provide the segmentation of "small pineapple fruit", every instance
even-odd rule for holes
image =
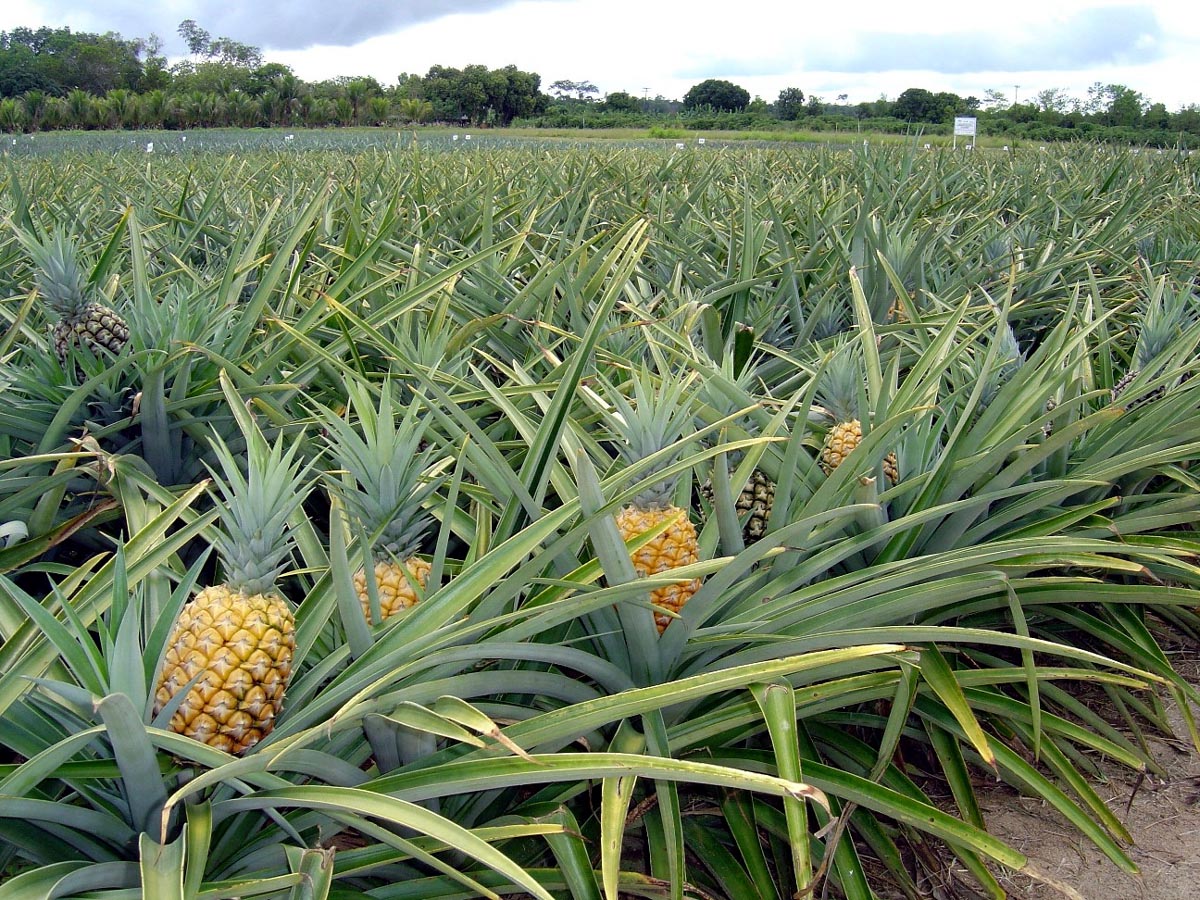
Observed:
[[[1164,296],[1165,282],[1160,281],[1147,303],[1135,345],[1130,368],[1110,390],[1111,403],[1123,402],[1127,409],[1155,401],[1165,395],[1166,389],[1161,385],[1137,398],[1122,400],[1132,382],[1153,366],[1156,361],[1170,346],[1174,338],[1191,323],[1184,300],[1186,291],[1172,297]]]
[[[833,473],[858,446],[864,437],[858,412],[859,398],[864,389],[864,377],[857,359],[851,351],[852,347],[846,344],[830,360],[818,389],[818,397],[832,423],[827,432],[820,453],[820,463],[827,476]],[[898,483],[900,477],[898,459],[895,451],[889,451],[883,459],[884,473],[892,485]]]
[[[763,537],[769,524],[775,496],[775,484],[761,469],[755,468],[740,493],[736,505],[739,516],[747,516],[743,531],[747,542],[756,541]]]
[[[35,282],[40,298],[59,318],[52,328],[52,337],[55,353],[60,362],[65,362],[72,345],[79,345],[95,353],[101,349],[116,354],[124,347],[129,335],[127,324],[115,311],[97,299],[100,295],[88,281],[78,262],[76,245],[64,231],[56,229],[52,235],[42,241],[18,229],[17,236],[31,256],[35,266]]]
[[[741,490],[735,503],[735,507],[739,520],[744,521],[742,532],[744,541],[748,544],[761,539],[766,533],[773,507],[775,495],[775,484],[761,469],[755,468]],[[711,505],[715,500],[715,493],[711,481],[705,481],[700,487],[701,494]]]
[[[753,361],[749,358],[736,375],[734,361],[728,356],[722,360],[720,373],[711,373],[704,381],[700,393],[716,415],[725,418],[737,415],[756,402],[752,392],[755,375]],[[743,523],[742,534],[745,543],[752,543],[765,536],[774,503],[775,484],[763,470],[755,468],[741,489],[735,502],[735,507],[739,520]],[[757,436],[761,429],[751,414],[743,414],[733,421],[748,436]],[[716,500],[711,480],[707,480],[699,486],[701,496],[711,505]],[[732,470],[739,466],[745,453],[741,449],[727,452],[727,463]]]
[[[997,344],[995,354],[991,359],[991,365],[977,359],[974,367],[968,372],[972,381],[983,381],[977,412],[981,413],[989,407],[998,395],[1003,386],[1016,376],[1025,361],[1025,357],[1019,346],[1015,333],[1010,325],[997,308],[998,321],[996,338]]]
[[[899,297],[895,297],[889,307],[887,317],[887,322],[898,324],[910,324],[910,319],[907,309],[901,301]],[[918,293],[915,289],[908,291],[909,301],[915,309],[918,304]]]
[[[384,383],[377,409],[364,386],[352,383],[349,390],[349,407],[360,426],[356,428],[343,418],[327,416],[326,428],[332,460],[344,477],[331,479],[331,486],[372,539],[373,574],[379,605],[379,619],[374,625],[418,602],[419,592],[425,589],[432,565],[417,555],[432,518],[422,514],[422,504],[440,483],[438,479],[422,479],[433,449],[423,444],[424,429],[416,403],[410,405],[402,421],[397,423],[389,384]],[[352,580],[365,616],[371,621],[370,587],[365,569],[358,569]]]
[[[275,584],[293,544],[284,523],[304,498],[307,466],[297,459],[298,442],[284,452],[282,438],[271,447],[257,430],[248,434],[247,472],[244,476],[229,449],[218,437],[213,444],[225,478],[213,472],[221,509],[220,529],[214,543],[226,580],[202,590],[184,606],[172,632],[155,696],[155,716],[185,688],[188,694],[170,718],[169,729],[233,754],[243,753],[269,734],[279,713],[291,675],[295,641],[295,619],[288,603],[276,590]]]
[[[656,386],[651,375],[644,371],[632,378],[633,402],[618,390],[610,386],[604,398],[611,406],[602,409],[602,415],[614,436],[617,449],[628,465],[632,465],[678,442],[684,433],[692,427],[693,417],[692,401],[695,395],[688,378],[669,378]],[[666,522],[670,523],[664,531],[631,555],[637,576],[646,577],[699,561],[698,535],[687,510],[674,504],[673,497],[677,476],[672,474],[646,488],[615,516],[621,538],[627,542]],[[649,596],[653,605],[677,614],[700,587],[700,579],[690,579],[654,589]],[[674,618],[666,612],[656,612],[654,618],[660,635]],[[674,459],[663,459],[645,478],[671,464]]]
[[[1051,395],[1046,400],[1044,406],[1044,410],[1046,414],[1054,413],[1060,403],[1055,395]],[[1054,419],[1049,419],[1042,425],[1042,430],[1044,437],[1048,439],[1053,435],[1054,429]]]

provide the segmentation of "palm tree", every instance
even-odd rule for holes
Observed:
[[[390,117],[391,109],[391,104],[387,97],[378,96],[374,96],[369,99],[370,120],[377,125],[385,125]]]
[[[282,116],[283,102],[278,91],[272,87],[262,93],[259,100],[263,117],[268,126],[276,126],[282,124]]]
[[[49,97],[44,91],[34,89],[25,92],[22,97],[27,125],[30,131],[35,132],[40,129]]]
[[[124,89],[112,89],[106,95],[105,100],[109,104],[118,125],[123,128],[136,128],[139,124],[140,107],[137,96],[131,91]]]
[[[404,120],[415,123],[421,123],[427,120],[433,113],[433,104],[429,101],[416,98],[404,98],[399,101],[400,115]]]
[[[228,118],[232,124],[242,127],[252,127],[258,124],[262,114],[262,109],[259,103],[251,96],[239,90],[234,90],[226,100]]]
[[[206,120],[206,103],[205,94],[200,91],[191,91],[181,99],[180,110],[183,121],[188,127],[202,127]]]
[[[349,102],[351,109],[351,124],[360,124],[364,108],[372,94],[372,88],[369,82],[364,79],[354,79],[345,85],[345,99]]]
[[[285,125],[291,124],[294,115],[298,110],[299,104],[298,102],[304,93],[304,84],[295,76],[289,73],[278,77],[272,82],[274,92],[277,98],[279,115],[278,124]]]
[[[334,116],[333,102],[327,98],[308,98],[309,102],[305,104],[302,113],[302,120],[305,125],[311,127],[323,127],[329,125]]]
[[[95,121],[98,128],[103,129],[116,129],[120,123],[119,113],[112,100],[106,97],[102,97],[95,100]]]
[[[25,111],[22,103],[16,98],[2,98],[0,102],[0,126],[6,133],[16,133],[24,130],[25,124]]]
[[[69,119],[72,127],[79,129],[93,128],[96,123],[97,108],[96,99],[86,91],[77,88],[69,92],[66,97]]]
[[[66,102],[63,98],[50,96],[47,100],[42,117],[42,127],[48,130],[55,130],[67,127],[69,123],[69,113]]]
[[[140,96],[140,119],[148,128],[163,128],[169,118],[173,115],[174,103],[162,90],[157,89],[148,92]]]

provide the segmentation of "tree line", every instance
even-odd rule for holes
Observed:
[[[877,101],[848,103],[845,93],[830,101],[792,86],[782,89],[773,103],[750,95],[744,88],[722,79],[709,79],[693,86],[681,101],[666,101],[661,97],[640,100],[623,93],[609,94],[602,102],[561,94],[535,124],[595,127],[672,125],[682,129],[748,131],[790,129],[818,131],[878,131],[898,133],[950,134],[956,116],[975,116],[979,134],[1043,140],[1093,140],[1148,144],[1154,146],[1200,146],[1200,106],[1193,103],[1171,113],[1162,102],[1153,103],[1137,91],[1120,84],[1093,83],[1084,99],[1073,98],[1060,88],[1037,92],[1025,103],[1011,102],[998,91],[986,91],[983,98],[916,88],[905,89],[894,101],[882,96]]]
[[[484,126],[610,127],[615,126],[748,130],[795,129],[947,132],[956,115],[976,115],[982,134],[1003,134],[1042,140],[1082,138],[1162,144],[1200,140],[1200,108],[1193,104],[1174,112],[1123,85],[1095,83],[1083,100],[1049,88],[1021,105],[992,90],[980,98],[909,87],[895,99],[849,104],[844,93],[831,101],[787,86],[771,103],[722,78],[701,80],[679,100],[611,92],[602,98],[592,81],[561,79],[542,92],[540,75],[510,65],[502,68],[433,66],[424,75],[403,72],[391,86],[370,77],[344,77],[316,82],[301,81],[286,65],[264,62],[260,48],[210,33],[188,18],[177,29],[191,56],[169,65],[159,37],[127,39],[116,33],[96,34],[47,27],[0,32],[0,129],[11,133],[55,129],[375,125],[438,122]]]
[[[370,125],[435,121],[507,126],[515,118],[541,115],[553,98],[540,91],[540,76],[511,66],[495,69],[476,64],[460,68],[435,65],[424,75],[403,74],[389,87],[370,77],[345,77],[316,82],[304,82],[282,63],[264,63],[259,48],[208,33],[189,18],[178,29],[192,56],[169,66],[159,38],[127,40],[114,33],[99,35],[73,32],[68,28],[17,29],[0,33],[0,129],[10,132],[62,129]]]

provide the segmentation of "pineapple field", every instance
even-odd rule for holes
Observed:
[[[1200,636],[1200,161],[1185,154],[1080,147],[963,153],[906,146],[831,148],[398,137],[334,146],[322,138],[249,133],[237,139],[103,146],[92,136],[8,147],[0,200],[0,898],[448,900],[452,898],[1003,898],[1014,875],[1078,897],[989,829],[980,790],[998,782],[1039,801],[1118,873],[1136,873],[1128,828],[1097,788],[1113,769],[1151,778],[1161,769],[1147,741],[1169,733],[1200,753],[1196,685],[1174,663]]]

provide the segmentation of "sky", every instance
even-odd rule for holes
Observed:
[[[692,85],[709,78],[726,79],[769,102],[789,87],[831,103],[893,99],[910,86],[985,99],[988,91],[1002,92],[1008,102],[1032,102],[1040,91],[1058,89],[1082,100],[1093,83],[1124,85],[1173,111],[1200,100],[1200,15],[1190,12],[1191,0],[1006,0],[992,5],[959,0],[859,0],[842,4],[779,0],[442,0],[259,0],[253,3],[224,0],[4,0],[0,29],[68,26],[74,31],[117,32],[127,39],[158,34],[169,58],[183,58],[187,51],[176,29],[187,18],[211,34],[262,48],[265,61],[283,63],[308,82],[343,76],[371,76],[388,86],[402,73],[425,74],[431,66],[512,66],[539,74],[544,92],[557,80],[591,82],[602,95],[620,90],[638,96],[681,98]]]

